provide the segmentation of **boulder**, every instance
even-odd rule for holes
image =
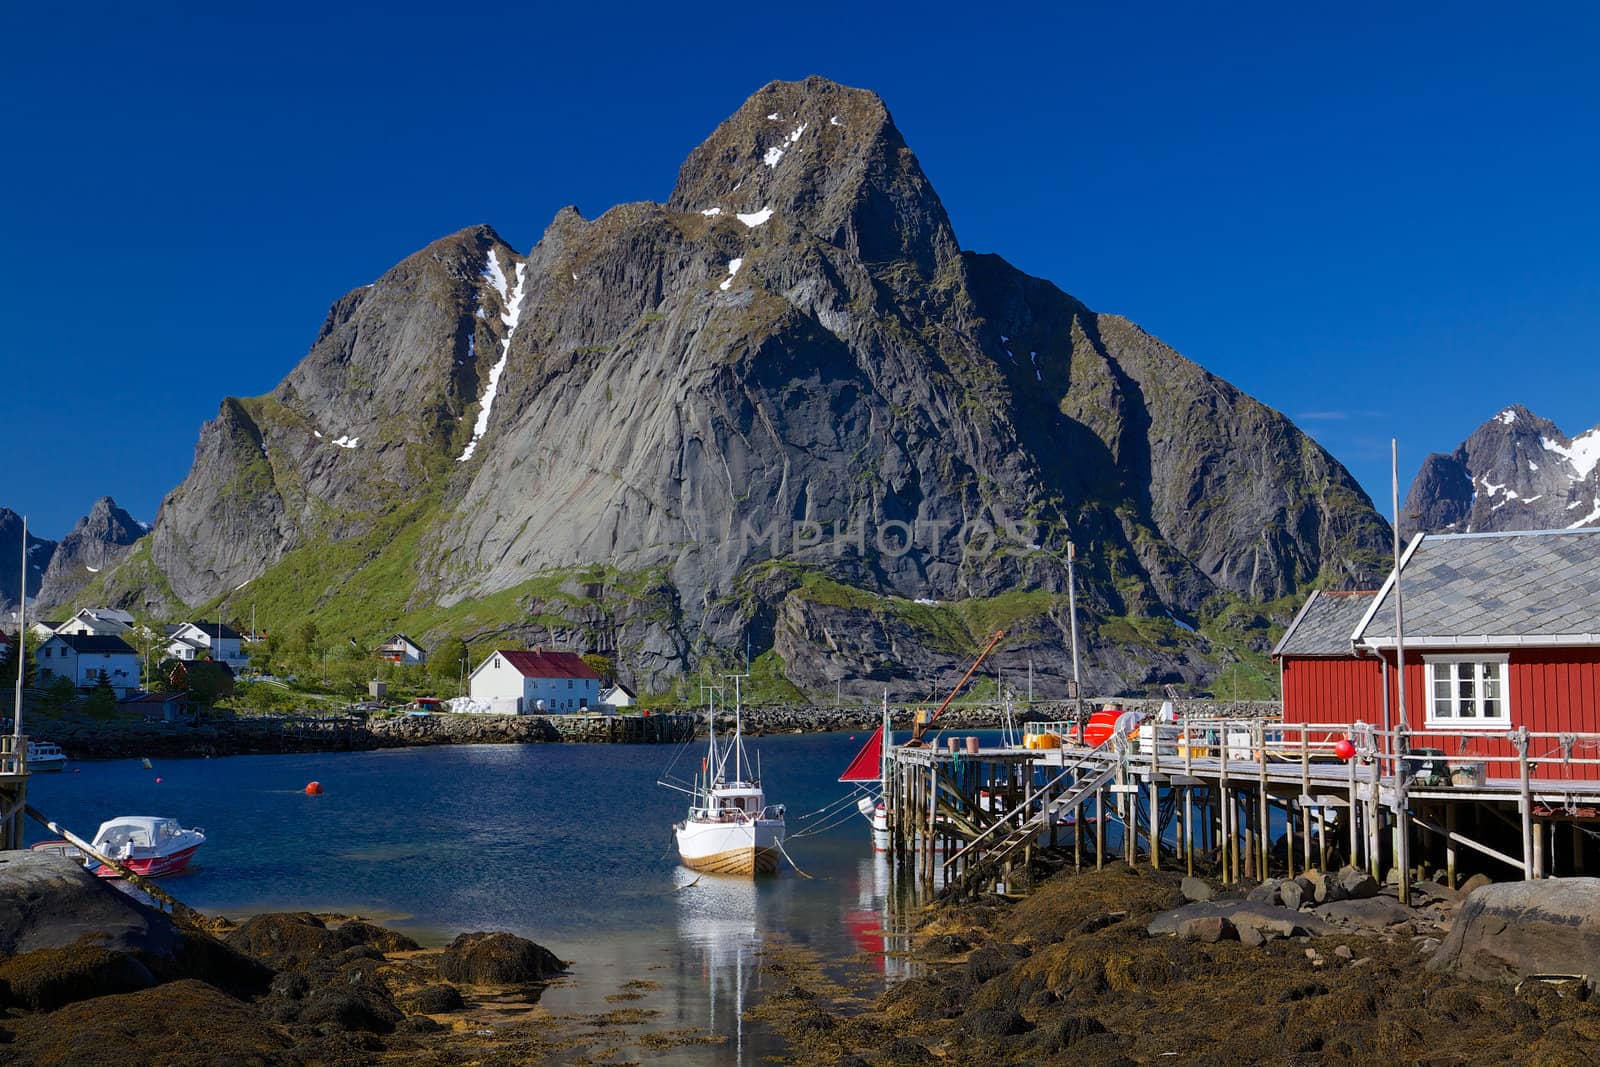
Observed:
[[[1267,937],[1260,929],[1250,923],[1242,923],[1235,929],[1240,943],[1246,947],[1253,948],[1259,947],[1266,943]]]
[[[1220,915],[1208,915],[1184,919],[1178,924],[1176,932],[1180,938],[1208,944],[1214,944],[1235,935],[1235,926],[1227,917]]]
[[[1463,899],[1479,888],[1493,884],[1492,880],[1486,874],[1478,873],[1466,879],[1459,888],[1458,892]]]
[[[1319,917],[1340,925],[1352,926],[1375,931],[1380,931],[1394,924],[1408,921],[1414,917],[1413,911],[1391,897],[1382,896],[1363,899],[1343,899],[1315,907],[1312,912]]]
[[[513,984],[541,981],[561,973],[567,965],[547,949],[527,939],[505,932],[476,932],[459,935],[443,952],[438,961],[438,974],[448,981],[476,984]]]
[[[1277,906],[1280,901],[1279,891],[1281,883],[1277,880],[1267,880],[1254,887],[1247,892],[1245,899],[1250,902]]]
[[[1278,888],[1279,903],[1284,907],[1290,910],[1298,910],[1307,895],[1307,885],[1303,885],[1301,879],[1294,879],[1282,883]]]
[[[1345,868],[1338,873],[1337,883],[1347,899],[1364,899],[1376,896],[1379,890],[1378,882],[1367,872],[1354,868]]]
[[[266,991],[273,972],[204,933],[178,927],[169,916],[124,894],[65,858],[30,852],[0,852],[0,956],[8,957],[0,967],[14,1003],[44,1011],[79,1000],[126,993],[182,978],[195,978],[239,996],[252,996]]]
[[[1202,902],[1214,899],[1216,891],[1211,884],[1202,879],[1190,876],[1185,876],[1180,883],[1180,890],[1186,901],[1191,902]]]
[[[1284,908],[1235,900],[1227,901],[1195,902],[1155,916],[1145,929],[1152,935],[1175,934],[1184,920],[1209,916],[1223,916],[1236,928],[1242,925],[1251,925],[1263,933],[1286,937],[1304,934],[1318,937],[1329,930],[1328,924],[1318,917]]]
[[[1449,934],[1434,955],[1429,966],[1475,978],[1514,981],[1532,974],[1595,974],[1600,954],[1600,878],[1566,878],[1487,885],[1473,891],[1461,906]]]

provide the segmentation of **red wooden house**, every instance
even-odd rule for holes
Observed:
[[[1536,735],[1529,744],[1536,778],[1600,779],[1600,765],[1567,762],[1569,758],[1600,759],[1600,529],[1416,536],[1403,554],[1399,566],[1404,646],[1404,721],[1411,733],[1410,747],[1441,749],[1452,763],[1483,762],[1491,779],[1518,775],[1511,732],[1522,726]],[[1396,577],[1392,572],[1380,590],[1349,593],[1313,592],[1273,652],[1280,665],[1285,722],[1372,723],[1390,730],[1402,722],[1395,619]]]

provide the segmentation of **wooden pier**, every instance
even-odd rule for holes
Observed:
[[[25,811],[27,803],[26,786],[29,773],[26,764],[28,737],[12,734],[0,735],[0,851],[23,848]]]
[[[1115,831],[1114,849],[1129,863],[1171,864],[1193,873],[1197,864],[1229,883],[1353,864],[1382,881],[1395,871],[1403,901],[1421,866],[1437,872],[1454,888],[1464,868],[1486,871],[1498,880],[1582,873],[1600,858],[1600,734],[1535,734],[1522,729],[1494,734],[1500,754],[1486,758],[1447,757],[1441,749],[1469,752],[1486,738],[1484,730],[1403,734],[1364,724],[1292,724],[1274,720],[1185,717],[1167,724],[1150,720],[1095,747],[1085,743],[1076,722],[1029,723],[1024,745],[967,750],[966,739],[932,738],[927,747],[893,747],[884,790],[889,804],[890,849],[905,870],[929,886],[940,882],[967,894],[1007,883],[1013,870],[1043,844],[1070,849],[1077,866],[1109,860],[1108,831]]]

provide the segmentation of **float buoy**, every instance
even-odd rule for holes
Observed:
[[[163,781],[163,777],[155,777],[155,784],[161,784]]]
[[[1347,761],[1354,757],[1356,753],[1356,746],[1347,738],[1338,741],[1334,746],[1334,753],[1342,760]]]
[[[307,795],[321,795],[323,791],[319,781],[311,781],[305,787],[303,792]]]

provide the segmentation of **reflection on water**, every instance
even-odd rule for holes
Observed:
[[[706,991],[706,1018],[699,1023],[713,1032],[730,1035],[734,1063],[747,1064],[744,1015],[748,995],[761,989],[761,935],[758,923],[757,884],[754,880],[711,875],[700,876],[680,867],[677,873],[681,888],[677,891],[679,952],[691,972],[698,969]]]

